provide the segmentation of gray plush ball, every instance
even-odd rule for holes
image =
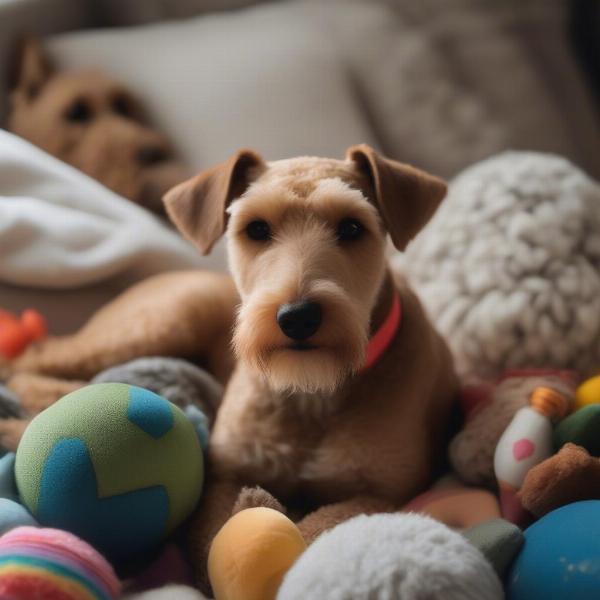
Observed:
[[[502,600],[504,596],[502,585],[493,568],[480,551],[459,534],[433,519],[414,513],[397,513],[356,517],[321,535],[298,560],[287,574],[277,596],[277,600],[304,600],[308,599],[351,600]]]
[[[19,418],[23,416],[23,411],[17,397],[6,387],[0,384],[0,419],[13,418]]]
[[[223,393],[222,385],[209,373],[185,360],[181,359],[162,357],[144,357],[108,369],[98,374],[90,383],[125,383],[147,389],[160,395],[172,402],[184,410],[190,406],[197,406],[212,422]]]

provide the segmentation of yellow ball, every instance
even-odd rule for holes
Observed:
[[[600,403],[600,375],[589,379],[579,386],[576,392],[575,410],[577,410],[587,405]]]
[[[283,578],[289,569],[306,548],[304,540],[296,525],[281,513],[272,509],[259,507],[241,511],[228,520],[213,540],[208,559],[208,573],[215,596],[215,600],[274,600]]]

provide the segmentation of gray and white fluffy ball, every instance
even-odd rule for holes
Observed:
[[[397,513],[356,517],[321,535],[298,560],[287,574],[277,595],[277,600],[304,600],[308,599],[351,600],[499,600],[504,598],[502,585],[493,568],[480,551],[461,535],[429,517],[413,513]]]

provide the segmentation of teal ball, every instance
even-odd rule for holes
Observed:
[[[513,564],[506,583],[506,596],[508,600],[594,600],[600,597],[600,500],[589,500],[566,505],[549,513],[536,522],[524,532],[525,542],[523,549]]]
[[[130,385],[105,383],[88,386],[67,395],[36,417],[26,429],[16,453],[15,473],[18,489],[24,504],[41,525],[70,531],[87,541],[115,562],[129,559],[152,549],[181,523],[193,511],[200,497],[203,480],[203,457],[198,437],[191,422],[178,407],[150,391]]]
[[[32,516],[23,505],[13,500],[5,498],[0,498],[0,536],[20,526],[37,526],[38,524]]]

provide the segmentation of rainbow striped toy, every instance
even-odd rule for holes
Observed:
[[[115,600],[120,596],[121,586],[111,566],[96,550],[76,536],[60,530],[29,527],[19,527],[7,533],[0,538],[0,598],[15,600]]]

